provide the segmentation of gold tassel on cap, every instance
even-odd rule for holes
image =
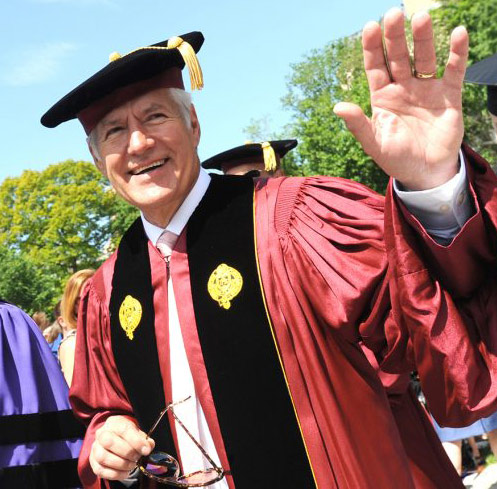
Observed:
[[[167,49],[178,49],[184,60],[189,70],[191,86],[192,91],[202,89],[204,85],[202,71],[195,52],[190,44],[179,37],[176,36],[169,39],[168,42]]]
[[[261,145],[263,151],[263,155],[265,167],[265,171],[270,172],[277,170],[277,165],[275,152],[273,148],[269,142],[262,142]]]
[[[130,52],[123,56],[116,52],[111,53],[109,56],[109,63],[116,61],[121,58],[139,51],[150,50],[163,50],[178,49],[189,71],[191,86],[192,91],[202,89],[204,85],[202,71],[195,52],[191,45],[180,37],[174,36],[169,39],[167,47],[159,46],[140,47]]]

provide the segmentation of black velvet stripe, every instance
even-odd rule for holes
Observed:
[[[24,444],[45,441],[51,441],[78,438],[83,438],[85,431],[84,427],[75,417],[70,409],[61,411],[29,414],[2,416],[0,418],[0,444],[4,445],[15,444]]]
[[[5,489],[61,489],[78,488],[82,486],[77,473],[77,459],[67,459],[65,460],[9,467],[0,469],[0,488]]]
[[[119,246],[112,283],[112,293],[109,307],[110,312],[112,347],[118,371],[130,400],[134,413],[142,430],[148,432],[166,403],[158,357],[154,323],[155,319],[153,300],[154,291],[151,284],[151,272],[147,238],[140,218],[138,218],[123,237]],[[134,338],[130,340],[120,325],[119,316],[120,305],[128,294],[139,301],[142,307],[142,318],[134,333]],[[163,450],[176,457],[176,453],[170,428],[168,422],[162,422],[152,436],[156,442],[156,449]],[[167,297],[164,297],[164,307],[167,307]]]
[[[199,337],[217,413],[236,489],[295,488],[303,489],[316,487],[296,417],[280,363],[265,310],[256,266],[253,224],[253,180],[245,177],[214,177],[206,195],[190,220],[187,231],[187,242],[193,300]],[[239,271],[243,278],[243,287],[239,295],[233,299],[229,309],[222,308],[208,295],[207,286],[210,275],[223,262]]]

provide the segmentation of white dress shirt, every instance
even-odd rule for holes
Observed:
[[[453,179],[441,186],[430,190],[411,192],[399,190],[398,185],[394,185],[395,191],[409,209],[433,236],[449,239],[455,235],[470,216],[472,211],[467,194],[467,185],[464,165],[461,165],[461,170]],[[188,361],[180,327],[172,281],[168,279],[169,331],[169,339],[173,401],[176,402],[190,396],[190,400],[175,407],[175,412],[188,429],[218,465],[221,466],[217,452],[199,400],[196,395],[191,371]],[[146,235],[155,246],[163,231],[169,231],[179,236],[207,190],[211,179],[208,173],[201,168],[196,183],[165,229],[156,226],[148,222],[142,213],[142,219]],[[183,467],[183,472],[187,473],[209,467],[208,463],[181,428],[177,426],[179,450]],[[227,481],[224,479],[209,487],[213,489],[228,489]]]
[[[458,233],[473,212],[473,208],[470,202],[468,185],[466,177],[466,170],[465,165],[461,164],[459,172],[451,180],[440,186],[432,189],[420,191],[404,191],[400,190],[398,183],[394,181],[394,190],[412,214],[418,218],[427,232],[435,239],[440,238],[441,241],[448,241]],[[464,164],[464,156],[460,151],[460,161]]]

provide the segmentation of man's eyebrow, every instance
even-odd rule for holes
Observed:
[[[113,118],[111,119],[105,119],[101,121],[101,123],[102,127],[106,127],[116,125],[118,125],[122,123],[122,119],[117,118]]]
[[[157,110],[164,110],[165,108],[162,104],[154,103],[153,103],[147,107],[143,110],[143,114],[145,114],[145,115]]]

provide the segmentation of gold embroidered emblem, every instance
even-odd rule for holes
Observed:
[[[228,309],[232,306],[230,301],[238,295],[242,289],[243,281],[242,275],[235,269],[223,263],[218,266],[211,274],[208,283],[208,291],[213,300],[218,302],[219,306]]]
[[[134,332],[139,324],[142,316],[142,307],[139,301],[131,296],[132,295],[127,295],[123,301],[120,307],[119,312],[119,318],[120,324],[129,339],[133,341]]]

